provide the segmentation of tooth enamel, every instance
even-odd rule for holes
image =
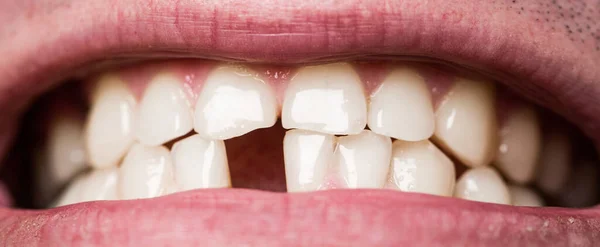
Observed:
[[[454,193],[454,197],[468,200],[502,204],[510,204],[510,194],[507,186],[498,173],[493,169],[489,167],[482,167],[478,168],[473,168],[466,171],[457,181]]]
[[[539,188],[544,192],[550,195],[558,195],[567,182],[570,173],[571,153],[571,144],[567,135],[561,132],[552,132],[546,134],[540,157],[536,177],[536,182]]]
[[[543,200],[539,195],[529,188],[515,185],[508,186],[511,197],[512,205],[517,206],[540,207],[544,206]]]
[[[82,174],[75,177],[73,181],[67,186],[60,196],[55,205],[57,207],[82,202],[82,195],[85,183],[85,174]]]
[[[231,186],[227,157],[224,142],[220,140],[206,140],[198,135],[193,135],[175,143],[172,149],[172,155],[174,167],[174,176],[179,189],[184,191],[201,188],[222,188]]]
[[[274,92],[269,85],[254,76],[252,72],[244,68],[228,67],[221,67],[214,70],[207,78],[196,104],[194,130],[204,138],[222,140],[240,136],[256,129],[270,127],[274,125],[277,119],[277,103]]]
[[[118,196],[122,199],[152,198],[161,195],[166,189],[173,178],[172,169],[172,161],[168,149],[162,146],[146,146],[136,143],[131,148],[124,159],[119,172]]]
[[[496,155],[495,163],[499,170],[504,173],[507,178],[516,183],[523,184],[530,182],[533,178],[535,171],[538,156],[541,145],[541,135],[536,113],[532,107],[524,107],[513,112],[500,131],[500,138],[499,149]]]
[[[86,154],[83,139],[83,117],[67,110],[63,114],[57,115],[57,118],[51,120],[46,145],[45,151],[37,162],[36,171],[37,186],[36,187],[39,192],[39,204],[45,204],[51,200],[56,194],[60,188],[64,186],[67,182],[86,167]]]
[[[348,63],[343,63],[302,67],[291,80],[285,92],[282,114],[282,124],[285,129],[295,128],[315,131],[330,134],[358,134],[366,127],[367,109],[365,96],[359,76]]]
[[[359,134],[339,137],[337,146],[334,153],[334,161],[338,168],[341,176],[349,188],[382,188],[385,183],[390,165],[391,155],[391,138],[376,134],[368,130],[364,130]]]
[[[434,136],[434,140],[444,149],[455,155],[461,162],[470,167],[476,167],[488,165],[495,153],[497,132],[496,127],[495,96],[493,83],[481,81],[474,81],[463,79],[459,79],[456,83],[451,91],[441,103],[436,111],[436,128]]]
[[[140,143],[151,146],[159,145],[176,138],[184,135],[191,131],[193,127],[193,120],[191,108],[181,83],[173,76],[166,74],[160,74],[153,79],[148,86],[140,103],[139,108],[139,117],[137,123],[138,127],[137,132],[137,138]]]
[[[455,180],[455,170],[453,162],[433,144],[429,140],[425,140],[416,142],[410,142],[395,140],[392,146],[392,155],[390,179],[392,183],[392,187],[405,192],[416,192],[444,196],[452,196],[454,190]]]
[[[385,79],[377,90],[371,95],[368,114],[368,126],[373,132],[398,139],[410,141],[417,141],[429,138],[433,133],[435,125],[435,119],[429,91],[424,80],[417,72],[407,68],[396,69]]]
[[[333,135],[323,134],[310,131],[293,129],[286,132],[284,140],[284,154],[287,192],[293,192],[316,191],[323,184],[326,172],[332,160],[335,144],[335,139]]]
[[[89,201],[104,200],[117,200],[118,167],[112,167],[107,169],[101,169],[92,171],[90,174],[86,175],[81,195],[81,202]]]
[[[99,82],[93,94],[92,107],[87,121],[86,132],[86,145],[91,165],[97,168],[105,168],[110,166],[117,165],[119,161],[133,142],[134,138],[132,129],[136,104],[134,97],[125,84],[116,77],[112,76],[105,76]]]

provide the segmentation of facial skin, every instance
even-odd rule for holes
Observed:
[[[104,65],[152,57],[195,57],[275,63],[295,63],[372,56],[425,57],[471,68],[500,81],[522,93],[525,97],[562,115],[578,127],[597,144],[600,140],[600,4],[597,0],[486,0],[432,0],[428,1],[410,0],[307,0],[249,0],[245,1],[215,0],[148,1],[144,0],[109,1],[89,0],[72,1],[64,0],[0,0],[0,111],[4,115],[0,124],[0,154],[6,153],[19,127],[18,117],[34,98],[65,78],[98,62]],[[595,216],[595,212],[578,215],[583,219]],[[589,230],[600,224],[592,219]],[[298,212],[291,210],[289,216]]]

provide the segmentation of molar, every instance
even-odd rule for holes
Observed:
[[[284,95],[282,111],[282,124],[285,129],[299,128],[329,134],[349,135],[358,134],[365,128],[367,120],[367,108],[365,96],[360,78],[349,63],[336,63],[316,66],[307,66],[299,69],[288,85]]]
[[[275,94],[269,85],[255,76],[253,72],[245,68],[226,66],[216,69],[208,76],[195,106],[195,118],[194,129],[200,136],[210,139],[222,140],[240,136],[258,128],[267,128],[273,126],[277,120],[278,112],[278,106]]]

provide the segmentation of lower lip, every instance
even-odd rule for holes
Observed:
[[[564,246],[575,243],[587,246],[600,240],[600,212],[596,209],[525,208],[465,201],[456,199],[384,190],[338,190],[291,194],[241,189],[210,189],[189,191],[159,198],[138,200],[90,202],[41,211],[5,209],[0,209],[0,245],[7,246],[187,246],[398,246],[405,244],[411,246],[462,246],[469,245],[492,246],[506,245],[547,246]]]

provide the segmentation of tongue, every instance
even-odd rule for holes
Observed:
[[[233,188],[247,188],[281,192],[286,192],[285,171],[283,153],[283,140],[285,132],[279,121],[274,127],[256,130],[244,135],[225,141],[232,184]]]

